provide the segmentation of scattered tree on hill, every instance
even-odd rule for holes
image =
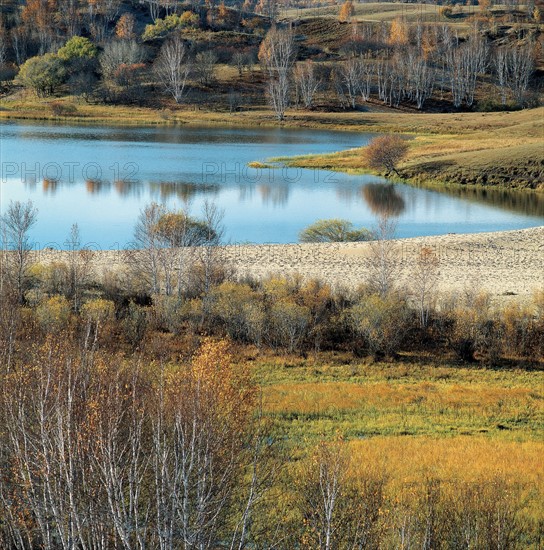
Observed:
[[[372,233],[364,228],[356,229],[351,221],[340,219],[328,219],[326,220],[319,220],[306,228],[299,234],[299,240],[306,243],[329,242],[351,242],[366,241],[372,239]]]
[[[241,79],[244,69],[247,69],[250,65],[250,60],[248,54],[240,51],[236,51],[232,56],[231,61],[232,65],[234,65],[238,71],[238,74]]]
[[[25,87],[33,89],[37,95],[41,97],[53,94],[56,88],[63,83],[66,76],[66,70],[63,62],[56,54],[46,54],[42,56],[38,56],[28,59],[21,67],[17,77],[16,81]]]
[[[355,13],[355,9],[352,0],[345,0],[340,9],[338,18],[340,22],[347,22],[351,20]]]
[[[201,84],[208,85],[215,79],[215,68],[218,58],[215,52],[210,49],[197,53],[195,60],[195,72]]]
[[[274,26],[267,34],[260,47],[258,56],[261,63],[269,73],[268,93],[269,99],[278,120],[283,120],[287,108],[289,104],[291,70],[295,60],[296,53],[294,35],[292,29],[278,29]]]
[[[155,63],[155,70],[164,88],[174,99],[176,103],[180,103],[186,91],[186,86],[191,70],[192,64],[189,50],[180,36],[177,34],[163,44],[159,55]]]

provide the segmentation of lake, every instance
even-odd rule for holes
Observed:
[[[193,215],[198,215],[205,201],[210,200],[224,210],[225,237],[228,242],[281,243],[296,242],[300,230],[320,218],[346,218],[358,226],[375,227],[378,215],[387,213],[397,219],[397,236],[403,237],[516,229],[544,224],[544,200],[536,195],[492,190],[458,190],[449,194],[390,183],[384,178],[288,168],[268,169],[248,168],[247,163],[278,156],[331,152],[365,145],[372,138],[370,134],[310,130],[171,127],[103,127],[9,122],[0,124],[1,193],[0,209],[3,213],[11,200],[32,200],[39,212],[31,237],[35,246],[62,248],[72,224],[78,222],[83,242],[92,247],[107,249],[128,246],[140,209],[152,201],[164,203],[172,208],[188,208]]]

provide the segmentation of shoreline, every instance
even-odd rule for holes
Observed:
[[[357,132],[369,134],[393,133],[410,137],[408,157],[399,166],[402,183],[446,192],[452,188],[474,188],[544,192],[544,134],[540,124],[544,117],[544,107],[512,112],[422,113],[396,111],[351,111],[347,112],[289,111],[284,121],[278,122],[270,110],[262,109],[232,113],[216,111],[181,108],[175,110],[77,103],[76,113],[58,117],[47,113],[51,103],[45,100],[23,101],[2,99],[0,103],[0,122],[28,122],[92,126],[160,127],[247,128]],[[361,147],[327,154],[312,154],[299,157],[281,157],[281,162],[292,167],[325,169],[350,173],[379,173],[365,167]],[[55,101],[75,105],[71,100],[60,99]]]
[[[526,229],[485,233],[457,234],[399,239],[390,241],[395,261],[392,269],[399,288],[409,287],[411,275],[416,267],[416,259],[422,247],[432,248],[439,260],[439,277],[437,289],[440,294],[487,292],[495,299],[527,299],[537,290],[544,290],[544,225]],[[228,245],[217,248],[221,261],[235,270],[236,277],[240,279],[248,277],[259,279],[276,276],[299,276],[305,279],[317,279],[334,287],[353,290],[368,281],[372,244],[368,242],[354,243],[279,244],[271,245]],[[95,276],[99,278],[111,270],[127,270],[127,250],[114,251],[94,251],[92,262]],[[36,264],[62,261],[68,253],[63,251],[40,250],[36,252]]]

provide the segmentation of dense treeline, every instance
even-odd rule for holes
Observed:
[[[309,26],[302,22],[274,25],[277,9],[272,2],[239,5],[156,2],[133,4],[112,0],[105,2],[46,2],[31,0],[6,12],[0,22],[0,78],[5,88],[16,82],[44,97],[66,92],[93,102],[163,105],[186,103],[204,104],[234,111],[262,103],[264,95],[280,121],[290,105],[301,108],[354,109],[369,101],[379,101],[393,108],[408,104],[422,110],[432,100],[435,109],[503,108],[538,104],[538,83],[532,80],[542,39],[538,29],[539,11],[533,6],[509,6],[511,13],[522,14],[526,23],[499,29],[487,5],[481,5],[468,30],[462,33],[446,21],[433,23],[411,23],[401,18],[382,24],[349,22],[351,9],[342,7],[338,26],[330,32],[337,37],[332,48],[321,42],[319,29],[308,39]],[[75,114],[75,105],[53,105],[55,115]],[[225,64],[236,70],[239,78],[223,78]],[[347,33],[341,25],[351,27]]]

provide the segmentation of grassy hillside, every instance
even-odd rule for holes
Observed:
[[[367,121],[366,130],[383,133],[392,132],[407,135],[410,145],[408,156],[399,166],[400,175],[415,182],[428,182],[462,184],[477,184],[519,188],[542,189],[544,180],[544,134],[542,124],[544,117],[544,107],[516,112],[447,114],[437,115],[380,114],[374,113],[361,116]],[[354,172],[367,170],[362,148],[332,154],[300,157],[292,159],[279,159],[295,166]]]
[[[369,2],[367,3],[354,3],[355,13],[351,21],[364,22],[390,22],[397,18],[401,17],[410,22],[421,21],[426,23],[445,22],[454,26],[467,25],[466,19],[478,11],[478,6],[468,6],[458,5],[455,10],[455,15],[448,18],[440,14],[440,6],[436,4],[422,3],[384,2]],[[341,6],[326,6],[324,7],[313,7],[298,9],[291,9],[283,11],[281,15],[286,19],[292,19],[310,17],[337,18]],[[500,9],[496,9],[496,14],[500,13]]]

